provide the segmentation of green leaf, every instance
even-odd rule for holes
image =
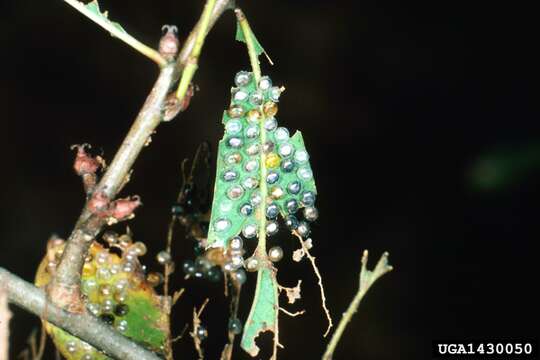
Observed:
[[[264,269],[258,273],[257,285],[258,284],[256,292],[249,317],[245,325],[241,341],[241,347],[253,357],[259,353],[259,348],[254,341],[260,332],[271,331],[277,334],[278,302],[278,290],[277,283],[273,270],[269,269]]]
[[[250,36],[253,42],[255,51],[257,55],[260,55],[265,52],[264,48],[262,46],[255,36],[253,32],[251,32],[247,35]],[[239,22],[237,22],[237,27],[235,40],[245,43],[246,43],[246,37]]]
[[[98,1],[97,0],[93,0],[93,1],[85,5],[85,6],[88,10],[101,18],[108,23],[113,26],[120,32],[127,34],[127,33],[119,23],[115,22],[112,21],[108,19],[108,13],[107,11],[101,12]],[[115,34],[110,33],[113,35]]]
[[[282,89],[271,85],[271,79],[263,76],[258,84],[252,73],[240,72],[235,79],[237,86],[231,90],[232,98],[229,109],[223,113],[222,121],[225,126],[225,135],[219,143],[213,202],[207,242],[209,247],[227,250],[231,239],[242,234],[247,241],[257,242],[256,250],[251,256],[259,263],[256,291],[250,314],[245,326],[241,347],[254,357],[258,352],[258,348],[255,344],[255,339],[261,331],[274,331],[274,349],[277,342],[278,326],[277,316],[279,307],[277,294],[279,287],[276,278],[277,271],[267,257],[266,240],[270,234],[267,225],[276,225],[279,213],[285,219],[292,219],[304,206],[303,199],[309,194],[313,200],[316,194],[316,188],[308,156],[301,133],[297,132],[291,137],[287,129],[278,126],[275,117],[278,99]],[[267,210],[277,206],[276,219],[267,218]],[[297,208],[286,207],[290,201],[297,203]],[[249,234],[250,229],[256,229],[256,234]],[[246,212],[246,207],[253,210]]]
[[[252,78],[247,85],[232,89],[233,92],[243,92],[249,95],[246,100],[237,100],[233,97],[229,110],[224,112],[222,122],[225,126],[225,134],[218,147],[217,169],[208,241],[210,247],[227,247],[230,239],[239,234],[248,225],[254,224],[259,227],[261,219],[260,206],[256,206],[253,212],[248,217],[239,211],[242,205],[253,204],[253,198],[258,195],[268,204],[273,203],[278,204],[281,215],[285,218],[289,213],[285,205],[288,200],[296,200],[299,205],[299,211],[302,207],[302,195],[308,191],[316,195],[316,188],[302,135],[299,131],[290,138],[288,130],[283,126],[271,131],[265,130],[264,123],[269,120],[264,114],[261,106],[255,105],[249,101],[249,97],[256,93],[261,93],[265,104],[271,103],[271,93],[281,91],[277,86],[262,92],[257,89],[251,73],[243,72]],[[272,166],[262,160],[262,149],[266,140],[274,146],[274,150],[265,155],[266,158],[273,157],[277,159],[278,167]],[[276,173],[279,179],[273,184],[265,183],[261,177],[262,173]],[[250,122],[247,115],[257,110],[262,116],[258,123]],[[286,189],[292,182],[299,182],[301,191],[294,194]],[[288,156],[281,155],[280,150],[288,146],[294,148],[294,153]],[[231,109],[242,108],[243,116],[231,117]],[[282,167],[285,161],[292,161],[294,168],[290,171],[285,171]],[[281,189],[284,195],[277,199],[272,197],[272,191]],[[260,146],[260,151],[256,154],[249,154],[250,146]],[[225,176],[229,172],[234,175],[234,179],[226,181]],[[257,162],[257,168],[251,169],[247,167],[252,162]],[[230,141],[238,141],[242,144],[236,147],[231,145]],[[241,196],[231,196],[237,188]],[[249,137],[249,132],[258,133],[256,137]],[[255,187],[246,186],[250,181],[255,183]],[[267,192],[260,193],[265,187]],[[222,226],[216,227],[219,221]]]

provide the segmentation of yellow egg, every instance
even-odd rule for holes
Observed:
[[[269,101],[264,104],[263,109],[264,112],[267,117],[272,117],[276,115],[278,111],[278,107],[277,104],[271,101]]]
[[[271,168],[275,168],[279,166],[280,164],[280,156],[275,153],[271,153],[267,155],[265,165],[266,163],[266,167]]]
[[[237,118],[243,116],[244,112],[244,110],[241,106],[237,105],[232,105],[227,111],[229,117],[233,118]]]
[[[247,115],[247,120],[251,123],[258,123],[261,118],[262,117],[260,112],[256,109],[253,109],[249,111]]]

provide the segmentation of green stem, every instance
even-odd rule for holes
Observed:
[[[260,261],[267,259],[266,250],[266,201],[268,190],[266,180],[267,175],[266,160],[266,153],[261,149],[260,156],[260,190],[262,199],[260,210],[258,244],[256,251],[256,254]],[[246,18],[241,9],[237,8],[235,12],[237,19],[243,33],[249,56],[253,74],[257,87],[261,78],[261,71],[257,53],[255,49],[255,45],[253,41],[253,33]],[[261,106],[258,110],[261,112],[260,133],[261,146],[264,146],[267,139],[264,124],[265,117]]]
[[[266,257],[266,200],[268,191],[267,186],[266,179],[267,175],[266,160],[266,155],[263,149],[261,149],[260,163],[260,190],[262,199],[260,208],[259,231],[259,239],[257,249],[259,258]],[[264,114],[260,123],[261,141],[261,145],[263,148],[266,141],[266,130],[264,127]]]
[[[244,14],[241,9],[237,8],[235,11],[238,22],[244,34],[245,40],[248,50],[248,52],[252,69],[257,85],[261,77],[261,71],[257,53],[255,45],[253,41],[253,34],[249,24]]]
[[[386,252],[382,255],[373,271],[367,270],[368,251],[365,249],[361,261],[362,265],[359,278],[359,289],[340,322],[330,341],[324,354],[321,360],[332,360],[335,349],[353,315],[357,312],[360,303],[363,298],[373,283],[383,275],[391,271],[393,268],[388,262],[388,253]]]
[[[268,174],[268,170],[266,164],[267,155],[264,151],[264,145],[267,140],[267,132],[264,126],[266,117],[261,104],[258,109],[262,115],[259,123],[261,148],[260,155],[260,180],[259,184],[262,201],[259,210],[259,225],[258,242],[254,256],[258,259],[260,266],[257,276],[257,280],[254,298],[252,305],[246,324],[246,328],[252,326],[253,320],[257,312],[257,307],[261,300],[260,298],[263,293],[263,279],[265,272],[269,272],[272,278],[273,292],[273,303],[277,306],[273,310],[275,314],[273,327],[269,327],[261,331],[271,330],[274,334],[273,349],[272,360],[277,359],[277,347],[279,342],[278,311],[279,295],[277,282],[275,276],[275,271],[267,256],[267,237],[266,228],[267,222],[266,215],[268,191],[268,186],[266,180]],[[237,20],[244,35],[253,74],[257,89],[261,78],[261,72],[260,65],[254,42],[254,36],[247,20],[241,9],[236,8],[235,11]],[[258,348],[252,349],[243,348],[252,356],[256,356],[258,352]],[[245,329],[241,344],[244,343],[247,329]],[[261,330],[257,330],[256,337]]]
[[[201,19],[194,46],[190,56],[187,61],[187,64],[182,74],[176,96],[179,101],[182,102],[185,96],[190,83],[198,67],[198,59],[202,49],[208,30],[211,18],[212,12],[216,3],[216,0],[207,0]]]
[[[157,51],[134,38],[126,32],[119,29],[109,20],[103,15],[99,15],[89,10],[84,3],[77,0],[63,0],[84,15],[107,31],[113,36],[121,40],[142,54],[146,56],[155,62],[161,67],[165,66],[167,62]]]

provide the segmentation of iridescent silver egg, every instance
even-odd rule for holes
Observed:
[[[232,170],[227,170],[223,173],[222,177],[224,181],[229,182],[237,180],[238,174],[236,171]]]
[[[249,239],[255,237],[257,234],[257,227],[255,224],[251,223],[246,225],[245,225],[243,229],[242,230],[242,234],[244,237]]]
[[[267,235],[271,236],[276,234],[278,232],[279,228],[279,226],[277,222],[275,221],[268,221],[266,225],[266,231]]]
[[[249,84],[250,83],[252,74],[250,72],[244,71],[239,71],[235,76],[234,83],[235,81],[236,86],[245,86]]]
[[[229,219],[225,218],[219,218],[221,219],[217,219],[214,223],[214,229],[218,232],[220,232],[225,231],[229,229],[231,225],[231,221]]]
[[[274,135],[276,139],[278,142],[287,141],[289,138],[289,132],[287,128],[282,127],[278,127],[275,131]]]
[[[279,175],[277,172],[273,172],[273,171],[267,174],[266,180],[268,184],[272,184],[276,183],[279,179]]]
[[[259,82],[259,89],[265,91],[271,88],[272,87],[272,83],[271,79],[267,76],[262,76]]]
[[[272,262],[276,262],[280,261],[283,257],[283,252],[282,248],[278,246],[273,246],[275,247],[270,248],[268,252],[268,256],[269,258]]]
[[[317,208],[312,206],[307,206],[309,207],[305,207],[303,211],[304,217],[307,220],[311,222],[315,221],[318,219],[319,213],[318,215],[318,210]]]
[[[310,227],[308,223],[304,221],[301,221],[298,225],[297,229],[296,230],[300,236],[301,236],[304,238],[308,237],[310,232]]]
[[[266,209],[266,214],[267,218],[272,219],[276,218],[279,213],[279,208],[276,203],[272,203],[268,205]]]

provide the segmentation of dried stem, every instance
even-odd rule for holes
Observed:
[[[163,295],[165,298],[169,298],[169,285],[171,270],[171,264],[167,262],[164,265],[164,276]],[[173,231],[175,223],[175,217],[173,216],[169,225],[167,236],[166,247],[166,252],[171,255]],[[166,350],[166,360],[173,360],[173,352],[171,335],[170,331],[167,339]],[[168,313],[167,315],[170,319],[172,308],[181,294],[182,294],[184,289],[178,294],[176,292],[173,297],[170,301],[170,305],[168,308]]]
[[[75,336],[103,351],[108,355],[116,359],[127,360],[159,360],[158,356],[133,342],[117,332],[112,328],[92,315],[84,313],[82,314],[76,314],[68,312],[56,306],[47,300],[45,293],[31,284],[21,279],[0,267],[0,282],[4,287],[7,292],[8,300],[26,310],[63,329]]]
[[[193,310],[193,331],[190,335],[192,336],[194,343],[195,348],[197,352],[199,360],[204,360],[204,352],[201,346],[202,342],[198,335],[198,330],[201,324],[200,317],[205,308],[209,301],[208,297],[197,311],[196,307]]]
[[[168,228],[166,243],[166,247],[165,251],[172,256],[172,242],[174,230],[175,222],[175,216],[173,215]],[[172,272],[171,264],[167,262],[164,266],[164,276],[163,295],[167,297],[169,294],[169,288],[170,276]],[[174,305],[174,302],[171,304]]]
[[[8,307],[8,295],[6,289],[3,288],[3,280],[0,284],[0,360],[9,360],[9,322],[12,315]]]
[[[17,359],[32,360],[41,360],[44,354],[45,349],[46,345],[47,335],[43,322],[39,328],[39,331],[36,327],[32,331],[27,341],[28,347],[21,352],[17,357]],[[38,330],[39,332],[39,341],[37,338]]]
[[[41,360],[44,354],[46,343],[47,338],[47,334],[44,325],[42,324],[40,328],[40,337],[38,346],[37,351],[35,355],[33,360]]]
[[[183,68],[182,59],[189,58],[195,43],[200,21],[182,47],[175,63],[170,63],[162,67],[158,78],[146,100],[133,125],[104,175],[96,188],[95,193],[103,192],[112,201],[125,183],[134,162],[156,128],[161,122],[165,99]],[[56,274],[48,290],[51,300],[58,306],[77,312],[84,311],[80,297],[80,280],[82,267],[90,245],[105,224],[103,220],[93,216],[85,205],[73,231],[67,241],[62,258],[57,268]],[[231,0],[217,0],[206,26],[202,27],[206,34],[228,6]]]
[[[142,54],[146,56],[155,62],[160,66],[165,66],[167,62],[157,51],[139,41],[117,27],[106,18],[95,13],[89,10],[84,3],[76,0],[63,0],[84,15],[107,31],[113,36],[121,40]]]
[[[295,231],[292,232],[298,239],[304,252],[306,257],[308,258],[311,263],[313,269],[318,279],[318,285],[320,289],[322,306],[328,321],[328,326],[323,336],[326,337],[330,331],[333,326],[333,322],[331,317],[330,312],[326,305],[326,298],[321,276],[319,271],[316,265],[315,257],[310,254],[309,249],[306,245],[301,236]]]
[[[368,252],[369,251],[365,250],[362,257],[361,262],[362,264],[359,279],[359,289],[353,300],[344,314],[335,332],[332,337],[324,355],[323,355],[322,360],[331,360],[334,352],[339,341],[340,340],[347,325],[351,320],[353,315],[357,312],[359,305],[364,296],[375,281],[383,275],[391,271],[393,268],[388,262],[388,252],[386,252],[382,255],[373,271],[367,270]]]
[[[240,299],[240,295],[242,287],[240,286],[234,286],[231,292],[230,313],[230,318],[234,319],[238,318],[239,303]],[[228,342],[225,346],[223,350],[221,355],[220,360],[232,360],[232,357],[234,348],[234,344],[236,333],[229,328],[228,335]]]
[[[287,315],[291,317],[296,317],[304,314],[305,312],[305,310],[295,311],[297,312],[290,312],[287,310],[281,307],[278,309]]]

